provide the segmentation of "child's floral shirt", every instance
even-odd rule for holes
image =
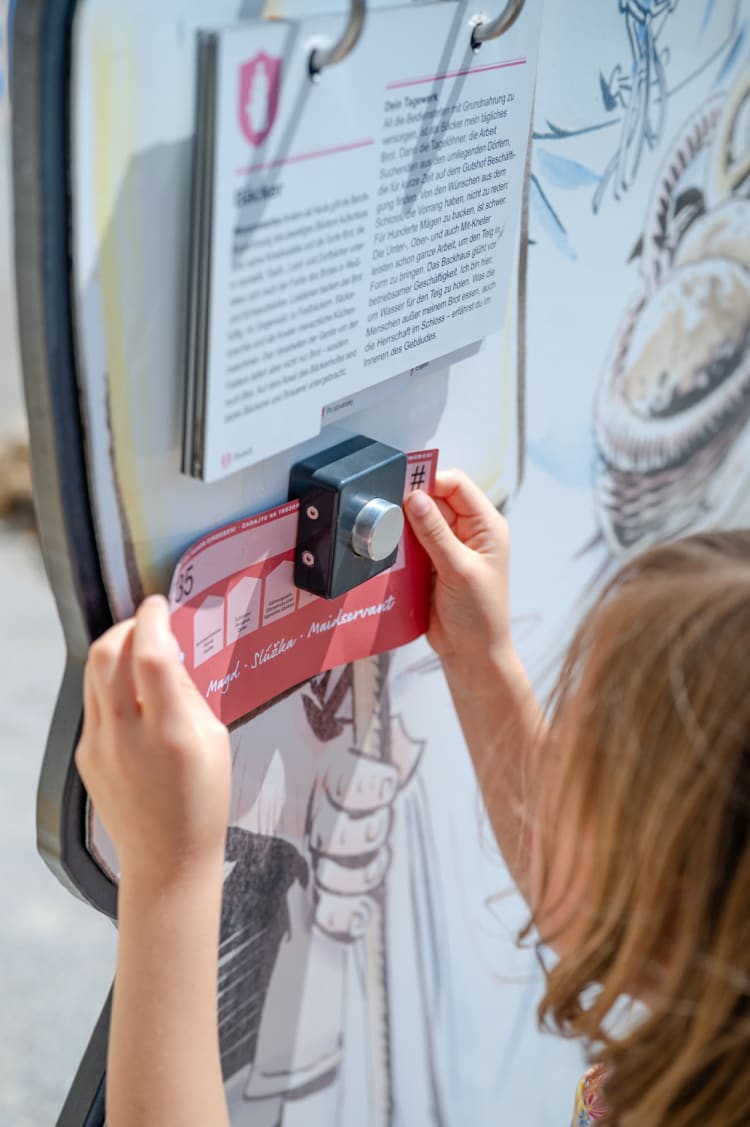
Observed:
[[[596,1123],[605,1119],[607,1114],[603,1098],[602,1091],[604,1080],[604,1071],[601,1065],[592,1068],[583,1078],[578,1088],[572,1127],[593,1127]]]

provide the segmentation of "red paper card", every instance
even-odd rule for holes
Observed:
[[[299,506],[295,501],[211,532],[190,548],[177,564],[169,594],[173,630],[183,651],[185,666],[219,718],[230,725],[293,686],[330,668],[403,645],[424,633],[429,621],[431,565],[407,524],[394,567],[336,600],[326,600],[297,589],[292,581]],[[406,487],[407,493],[418,487],[432,492],[437,462],[437,450],[409,454]]]

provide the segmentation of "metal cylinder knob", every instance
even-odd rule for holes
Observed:
[[[377,562],[382,561],[396,551],[404,530],[404,516],[402,508],[398,505],[380,498],[375,498],[364,505],[357,514],[352,531],[351,546],[356,555]]]

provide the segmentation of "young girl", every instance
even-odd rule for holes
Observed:
[[[499,846],[532,911],[531,925],[558,956],[539,1009],[541,1020],[588,1045],[596,1065],[579,1090],[574,1127],[599,1122],[620,1127],[737,1127],[750,1123],[750,702],[747,648],[750,637],[750,532],[702,535],[654,549],[625,566],[600,597],[573,638],[546,721],[512,645],[508,596],[508,527],[478,488],[458,472],[440,474],[434,501],[417,491],[406,506],[412,527],[436,570],[429,640],[439,653]],[[216,1018],[217,946],[230,779],[229,739],[181,667],[164,599],[154,598],[92,646],[85,679],[85,722],[76,762],[120,857],[119,945],[107,1079],[108,1127],[226,1124]],[[622,1031],[613,1020],[624,998],[638,1001],[640,1014]]]

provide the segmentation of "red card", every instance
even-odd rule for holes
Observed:
[[[185,666],[219,718],[229,725],[293,686],[330,668],[403,645],[424,633],[429,622],[431,564],[406,524],[396,563],[389,570],[335,600],[326,600],[297,589],[292,581],[299,506],[296,500],[207,534],[185,553],[175,571],[169,594],[173,630],[183,651]],[[409,454],[406,491],[422,488],[432,493],[437,462],[437,450]]]

